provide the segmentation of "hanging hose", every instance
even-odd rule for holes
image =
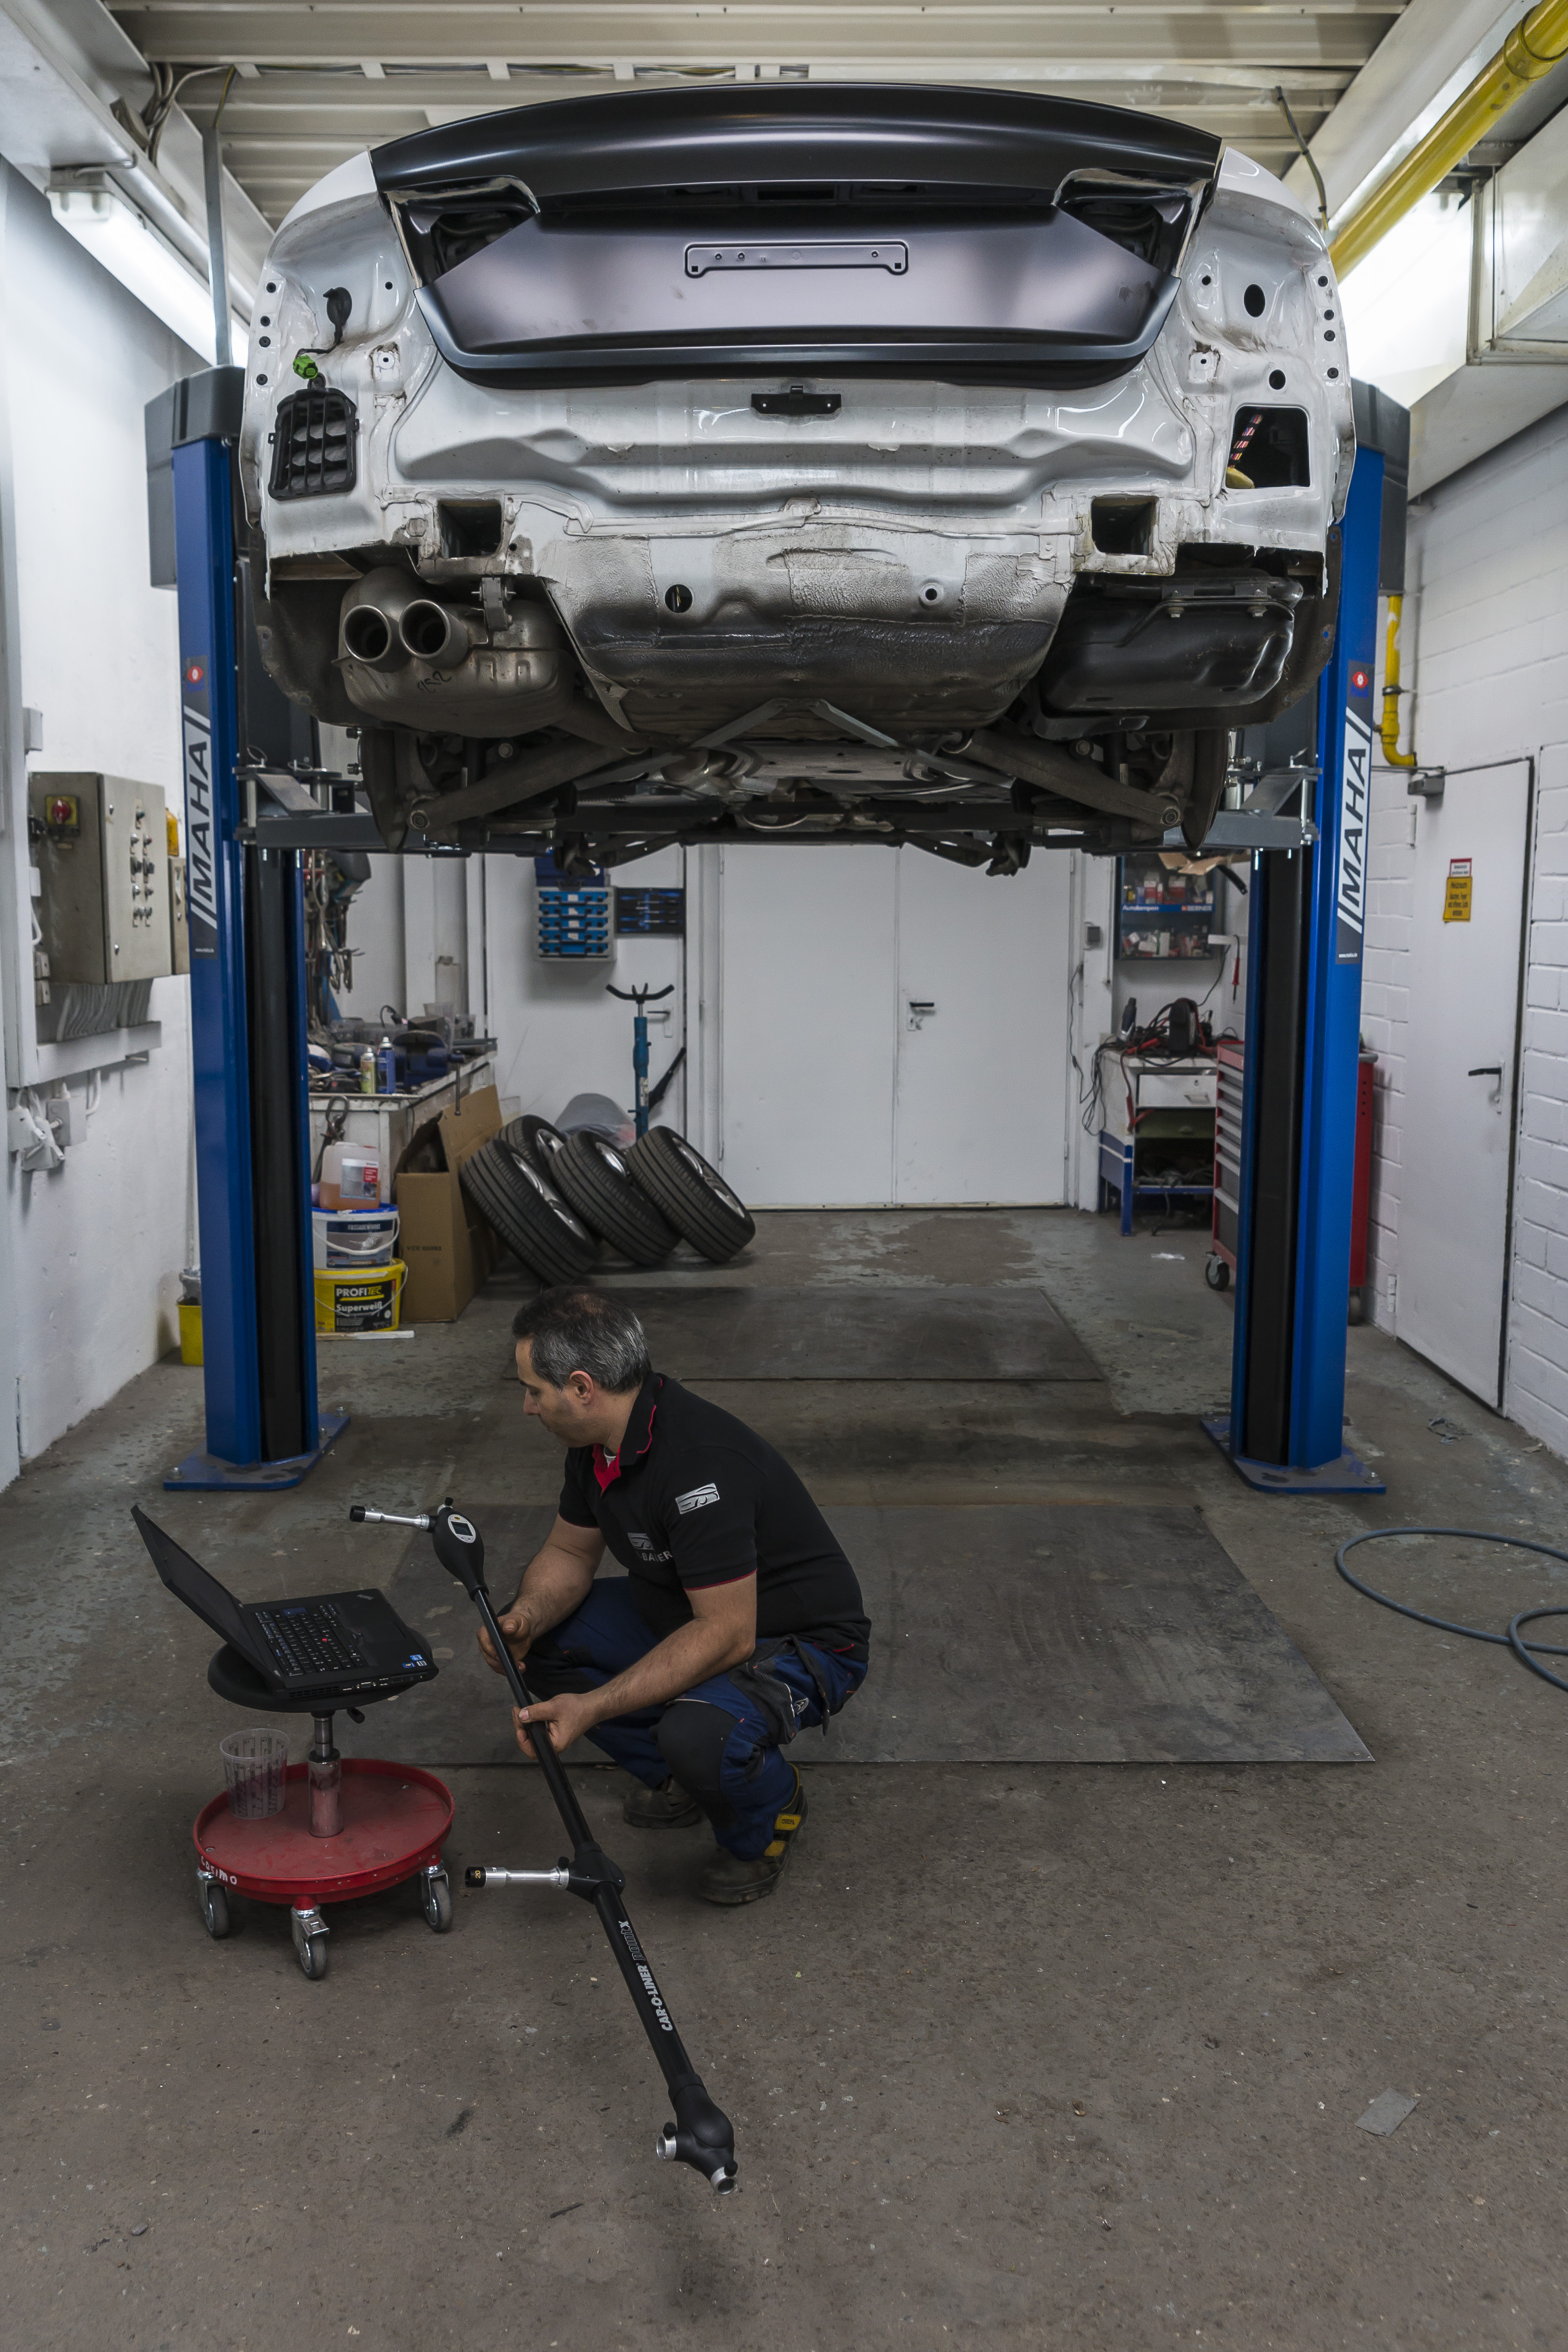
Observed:
[[[1400,632],[1403,595],[1396,593],[1388,597],[1383,706],[1379,732],[1384,757],[1389,766],[1412,769],[1417,764],[1414,750],[1402,754],[1397,748],[1400,730],[1399,696],[1405,691],[1400,683]]]
[[[1347,1583],[1369,1600],[1415,1622],[1466,1638],[1510,1648],[1521,1663],[1558,1689],[1568,1692],[1568,1680],[1538,1663],[1541,1656],[1568,1657],[1568,1647],[1527,1642],[1520,1629],[1544,1618],[1568,1616],[1568,1604],[1525,1609],[1516,1613],[1502,1633],[1429,1615],[1379,1591],[1354,1576],[1346,1566],[1346,1555],[1360,1543],[1399,1537],[1444,1537],[1525,1549],[1568,1564],[1568,1552],[1545,1544],[1479,1530],[1415,1526],[1367,1529],[1346,1539],[1335,1553],[1335,1568]]]

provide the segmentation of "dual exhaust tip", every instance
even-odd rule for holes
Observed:
[[[349,592],[341,619],[340,635],[343,656],[368,667],[392,670],[413,658],[438,667],[453,667],[465,659],[474,640],[463,614],[422,592],[405,574],[387,568],[367,574]]]

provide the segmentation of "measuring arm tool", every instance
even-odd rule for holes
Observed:
[[[467,1887],[523,1884],[552,1885],[591,1903],[603,1928],[670,2092],[676,2116],[655,2139],[655,2156],[692,2166],[720,2193],[732,2193],[737,2185],[733,2131],[729,2119],[715,2105],[683,2045],[621,1897],[624,1874],[595,1842],[545,1725],[533,1735],[533,1751],[572,1844],[572,1855],[550,1871],[507,1871],[475,1865],[465,1871]],[[429,1530],[437,1559],[464,1587],[476,1605],[518,1707],[533,1704],[525,1679],[502,1634],[483,1573],[484,1549],[477,1529],[448,1501],[436,1509],[413,1517],[354,1506],[349,1515],[353,1521],[403,1525]]]

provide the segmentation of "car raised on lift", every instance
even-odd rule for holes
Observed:
[[[394,142],[336,169],[289,214],[272,244],[252,331],[242,446],[254,604],[267,667],[285,692],[322,723],[358,729],[362,782],[385,844],[554,852],[569,866],[621,864],[668,844],[768,839],[904,843],[1006,874],[1039,845],[1109,850],[1209,833],[1239,730],[1272,719],[1315,679],[1333,638],[1340,517],[1354,457],[1351,391],[1336,287],[1319,227],[1270,173],[1200,131],[1115,109],[977,89],[773,82],[571,100],[491,114]]]

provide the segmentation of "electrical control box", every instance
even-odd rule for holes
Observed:
[[[33,773],[28,780],[29,832],[41,885],[36,905],[52,982],[102,985],[162,978],[174,969],[165,803],[162,788],[101,774],[73,772]]]

